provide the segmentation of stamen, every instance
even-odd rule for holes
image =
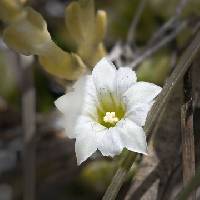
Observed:
[[[106,114],[103,119],[103,121],[107,123],[114,124],[118,122],[120,120],[115,116],[115,112],[106,112]]]

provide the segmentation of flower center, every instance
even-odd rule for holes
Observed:
[[[103,121],[106,123],[114,124],[118,122],[119,120],[117,116],[116,118],[116,113],[114,112],[106,112],[105,116],[103,117]]]
[[[97,122],[104,126],[108,128],[115,127],[116,123],[121,120],[124,116],[126,111],[124,106],[121,104],[117,106],[113,105],[113,107],[111,104],[110,108],[104,109],[98,109],[97,107],[97,116],[98,114]]]

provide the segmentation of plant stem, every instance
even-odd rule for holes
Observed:
[[[23,138],[23,177],[24,181],[23,194],[23,199],[26,200],[35,200],[35,190],[36,185],[35,176],[36,176],[35,171],[35,147],[36,147],[35,143],[36,121],[36,97],[34,85],[33,75],[33,71],[32,66],[28,65],[29,66],[25,66],[21,61],[21,59],[20,55],[15,55],[17,56],[18,66],[19,71],[20,70],[21,74],[21,78],[22,106],[22,116]]]
[[[133,152],[127,152],[127,154],[125,158],[121,164],[121,165],[118,169],[113,178],[111,183],[107,189],[107,190],[102,200],[114,200],[116,197],[122,185],[126,178],[127,174],[127,172],[131,167],[137,156],[137,154]]]
[[[152,55],[156,52],[161,48],[163,47],[170,42],[185,28],[187,24],[186,22],[182,22],[174,31],[165,37],[159,42],[153,46],[149,47],[143,54],[138,56],[132,63],[128,64],[128,66],[126,67],[134,68],[139,64],[143,62],[144,60]]]
[[[131,23],[131,25],[127,35],[127,39],[126,43],[129,45],[132,45],[130,44],[134,43],[135,38],[135,34],[136,28],[139,22],[147,0],[141,0],[136,11],[136,14],[135,14],[133,19]]]
[[[164,23],[158,31],[156,31],[150,40],[148,44],[149,45],[154,44],[155,41],[156,43],[156,41],[161,39],[166,33],[166,32],[172,28],[175,28],[177,26],[177,22],[181,16],[183,10],[187,4],[189,0],[180,0],[176,7],[175,12],[175,14],[165,23]]]

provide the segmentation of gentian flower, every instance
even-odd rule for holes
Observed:
[[[132,151],[144,154],[147,154],[147,146],[145,133],[142,127],[145,125],[146,117],[154,102],[154,98],[160,93],[161,87],[151,83],[143,82],[137,82],[136,73],[129,68],[122,67],[117,70],[113,64],[104,58],[98,62],[94,68],[91,75],[88,75],[78,80],[74,86],[74,90],[64,95],[55,101],[55,105],[64,115],[65,126],[67,135],[71,138],[76,138],[75,148],[78,164],[80,164],[93,154],[97,149],[101,152],[103,156],[110,156],[112,157],[119,154],[125,148]]]

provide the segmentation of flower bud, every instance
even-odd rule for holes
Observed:
[[[26,14],[21,18],[17,21],[6,28],[3,35],[5,41],[7,45],[16,51],[23,54],[28,55],[39,55],[43,53],[47,45],[47,43],[51,42],[51,38],[49,33],[47,30],[47,25],[45,21],[42,16],[31,8],[29,8],[29,7],[25,9]]]
[[[40,63],[44,67],[46,71],[60,78],[63,78],[69,80],[73,80],[78,78],[85,70],[85,66],[80,57],[76,55],[65,52],[55,44],[52,40],[50,35],[48,31],[46,22],[40,14],[31,8],[27,7],[24,11],[25,12],[24,16],[20,18],[16,21],[10,24],[5,30],[3,36],[5,41],[7,45],[19,53],[26,55],[38,55]]]
[[[105,56],[105,49],[103,44],[102,41],[105,35],[106,29],[107,20],[106,17],[106,13],[103,11],[98,11],[96,15],[95,14],[94,1],[92,0],[79,0],[78,2],[74,2],[70,3],[66,9],[65,16],[66,25],[69,32],[74,41],[75,45],[77,48],[76,52],[90,68],[95,66],[96,63],[104,56]]]
[[[10,22],[14,21],[20,17],[24,14],[23,11],[22,3],[21,3],[17,0],[1,0],[0,3],[0,19],[7,23],[12,23]]]
[[[96,23],[96,32],[95,37],[96,35],[96,41],[97,43],[102,42],[105,36],[107,23],[107,16],[105,11],[101,10],[99,10],[98,12],[97,10]]]
[[[69,80],[75,80],[77,79],[85,72],[86,68],[86,67],[81,59],[78,55],[65,52],[53,43],[49,46],[48,50],[45,55],[40,55],[39,58],[40,63],[45,69],[45,70],[54,75],[60,78],[63,78]]]

